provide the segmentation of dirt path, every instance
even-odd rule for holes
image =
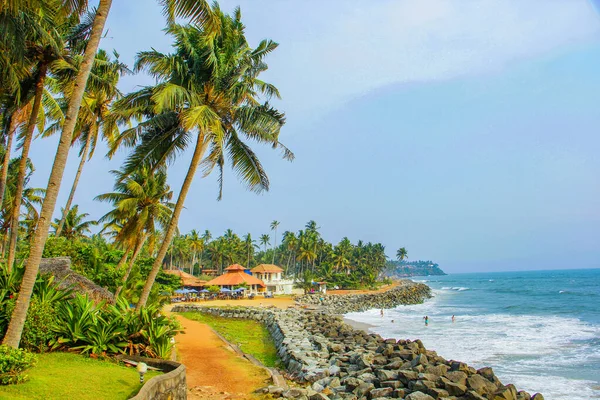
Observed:
[[[185,333],[176,336],[177,350],[180,360],[186,367],[186,371],[188,390],[188,398],[193,399],[254,399],[259,398],[251,393],[256,389],[269,385],[269,377],[266,371],[253,365],[247,360],[237,355],[218,338],[207,325],[178,316],[177,318],[185,329]]]

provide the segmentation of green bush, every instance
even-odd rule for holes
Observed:
[[[216,285],[212,285],[214,286],[210,286],[206,289],[210,292],[213,293],[218,293],[220,291],[220,287]]]
[[[51,303],[47,301],[40,300],[38,296],[34,296],[31,300],[21,338],[20,346],[29,351],[42,352],[47,351],[49,341],[55,337],[52,327],[56,319],[56,313]]]
[[[11,347],[3,345],[0,345],[0,384],[4,385],[13,384],[17,384],[25,381],[29,377],[23,372],[36,364],[36,356],[21,349],[15,349]]]

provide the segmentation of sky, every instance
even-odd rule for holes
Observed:
[[[294,163],[287,162],[271,149],[257,149],[270,176],[270,192],[258,195],[246,191],[230,170],[226,171],[224,199],[216,202],[217,186],[214,177],[196,177],[179,223],[181,232],[206,229],[219,236],[229,227],[238,233],[268,234],[271,220],[281,221],[279,232],[301,229],[308,220],[316,220],[325,239],[336,243],[342,238],[383,243],[391,258],[399,247],[407,247],[410,259],[434,260],[447,272],[488,271],[600,267],[600,152],[600,73],[600,17],[597,0],[380,0],[367,2],[359,0],[221,0],[221,9],[229,11],[240,5],[251,45],[267,37],[281,44],[269,59],[265,79],[279,87],[283,99],[275,103],[288,117],[280,139],[297,154]],[[132,67],[136,52],[153,48],[168,53],[172,39],[163,33],[164,20],[157,2],[149,0],[114,1],[101,48],[118,50],[122,60]],[[113,178],[106,171],[119,168],[127,153],[121,152],[111,161],[99,154],[87,164],[74,202],[96,219],[108,211],[107,205],[93,201],[93,197],[112,190]],[[31,155],[37,169],[31,185],[45,187],[56,146],[56,139],[35,140]],[[169,182],[177,194],[192,153],[186,151],[169,167]],[[58,203],[64,204],[77,167],[77,152],[72,150]],[[119,86],[124,93],[154,82],[149,76],[139,74],[123,78]]]

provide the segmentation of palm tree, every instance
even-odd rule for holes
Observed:
[[[190,269],[190,274],[193,274],[194,266],[199,252],[204,250],[204,241],[197,231],[194,229],[189,233],[188,238],[190,248],[192,251],[192,257],[193,255],[192,263]]]
[[[111,5],[112,0],[100,0],[92,26],[91,33],[85,51],[80,69],[74,81],[74,88],[65,117],[65,122],[50,176],[36,231],[31,244],[29,256],[25,265],[25,270],[20,290],[3,343],[11,347],[17,348],[20,342],[21,335],[30,301],[31,296],[38,272],[43,250],[48,234],[48,230],[58,194],[78,113],[87,81],[104,27],[107,15]],[[71,5],[75,3],[81,7],[81,3],[65,0],[65,4]],[[20,0],[24,4],[25,0]]]
[[[397,261],[402,261],[407,258],[408,254],[406,248],[404,247],[402,247],[397,250],[396,257],[399,260]]]
[[[95,79],[101,81],[100,85],[88,85],[84,95],[72,143],[81,142],[82,146],[79,154],[81,159],[60,221],[56,230],[56,235],[60,236],[67,214],[70,209],[84,165],[92,157],[100,135],[110,144],[118,135],[118,125],[109,122],[110,104],[120,94],[117,88],[119,78],[128,72],[127,67],[119,61],[117,52],[114,60],[103,50],[99,50],[92,68],[92,73]],[[60,123],[56,123],[46,131],[45,135],[52,134],[60,127]]]
[[[246,268],[250,268],[250,261],[254,252],[255,242],[252,238],[251,234],[249,232],[248,234],[244,236],[243,240],[246,254],[247,255],[246,262]]]
[[[7,174],[7,181],[5,195],[3,199],[4,203],[0,210],[0,232],[2,236],[2,249],[0,253],[3,258],[7,245],[7,241],[9,238],[9,232],[11,228],[14,203],[14,196],[17,184],[18,169],[20,161],[17,157],[9,163]],[[42,205],[44,191],[43,189],[27,187],[34,170],[34,166],[29,159],[27,165],[27,172],[25,180],[25,188],[22,195],[23,202],[21,206],[27,216],[29,221],[33,224],[37,223],[39,216],[36,206]]]
[[[0,176],[0,204],[4,204],[4,195],[8,177],[8,173],[12,147],[15,133],[19,127],[23,125],[28,118],[27,117],[31,112],[31,103],[28,104],[11,112],[5,112],[6,120],[4,123],[3,137],[6,137],[6,143],[4,143],[4,150],[2,168]]]
[[[202,234],[201,238],[203,242],[202,250],[200,258],[200,266],[203,270],[204,266],[203,263],[203,259],[204,251],[213,236],[209,230],[204,230],[206,231]]]
[[[270,236],[267,234],[262,234],[260,237],[259,242],[260,240],[260,244],[264,246],[264,251],[266,254],[267,248],[267,246],[270,242]]]
[[[280,222],[275,220],[274,219],[271,223],[270,227],[273,232],[274,230],[274,240],[273,251],[272,264],[275,264],[275,256],[277,244],[277,229],[280,224]]]
[[[31,243],[30,253],[25,266],[25,270],[21,286],[8,328],[2,343],[14,348],[18,348],[39,266],[48,234],[48,230],[58,195],[78,114],[86,85],[109,11],[113,0],[99,0],[88,41],[86,45],[82,63],[78,73],[74,80],[74,89],[69,101],[65,121],[53,165],[50,174],[48,185],[36,231]],[[209,7],[205,0],[159,0],[170,21],[174,21],[176,17],[190,18],[196,22],[202,23],[208,15]],[[31,7],[38,7],[47,2],[33,2],[29,0],[13,0],[12,7],[0,7],[0,12],[19,10],[27,13]],[[56,15],[73,14],[72,5],[83,7],[87,2],[83,0],[63,0],[64,4],[49,3],[57,6],[54,10]],[[0,65],[7,64],[0,60]],[[38,11],[34,9],[32,14]]]
[[[312,232],[317,232],[320,227],[318,227],[316,222],[314,220],[310,220],[310,221],[306,223],[305,227],[307,231]]]
[[[135,261],[145,242],[149,237],[149,252],[152,253],[155,243],[155,232],[158,227],[163,228],[167,223],[172,212],[173,204],[169,202],[173,194],[167,182],[167,175],[164,168],[152,173],[148,168],[137,171],[126,178],[120,171],[112,171],[116,179],[113,192],[100,195],[94,198],[99,201],[108,202],[113,205],[113,209],[103,216],[100,220],[108,226],[121,225],[115,236],[115,241],[123,246],[125,254],[117,267],[117,271],[125,263],[128,253],[132,253],[127,271],[123,277],[121,285],[114,294],[118,296],[127,281]]]
[[[74,205],[66,214],[63,231],[60,235],[70,240],[80,238],[86,237],[86,234],[91,233],[91,227],[97,225],[97,221],[84,220],[90,215],[87,213],[78,214],[78,205]],[[55,221],[52,225],[56,231],[59,225],[59,220],[55,218]],[[56,236],[59,236],[57,233]]]
[[[146,69],[160,80],[158,84],[125,97],[116,104],[124,117],[135,117],[143,121],[134,128],[123,132],[121,142],[132,144],[141,141],[125,164],[132,169],[141,164],[159,165],[174,158],[177,151],[184,149],[194,134],[195,146],[190,164],[180,192],[171,221],[137,306],[144,306],[173,236],[189,189],[201,160],[207,175],[216,167],[221,174],[218,182],[222,183],[222,174],[226,156],[230,158],[232,167],[250,190],[257,192],[268,190],[268,178],[258,158],[248,145],[242,141],[243,137],[284,150],[284,156],[290,159],[294,156],[278,141],[279,133],[284,121],[283,115],[266,102],[259,102],[259,94],[278,96],[276,87],[257,79],[266,68],[264,57],[277,47],[276,43],[264,39],[255,50],[247,44],[239,8],[232,17],[222,13],[216,4],[212,7],[215,23],[192,26],[171,26],[168,31],[176,38],[176,53],[167,55],[152,51],[139,53],[136,70]],[[219,184],[219,199],[223,193]]]
[[[61,34],[66,32],[65,28],[73,28],[67,21],[56,21],[57,25],[44,27],[50,30],[46,40],[34,42],[26,46],[25,51],[27,59],[31,62],[33,81],[33,98],[30,113],[22,135],[20,164],[17,180],[17,190],[15,194],[13,212],[13,219],[8,252],[7,269],[12,269],[15,259],[20,211],[20,207],[22,198],[21,194],[23,190],[29,152],[35,128],[39,121],[43,127],[44,115],[40,116],[45,88],[45,83],[49,70],[65,61],[69,51],[65,48],[65,42]]]

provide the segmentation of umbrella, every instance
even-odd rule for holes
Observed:
[[[188,292],[191,293],[198,293],[198,290],[192,289],[188,289]]]
[[[176,292],[174,293],[181,294],[185,294],[187,293],[187,289],[179,289],[174,291]]]
[[[224,293],[231,292],[231,290],[226,288],[222,288],[221,287],[220,292]]]
[[[199,292],[201,293],[210,293],[210,291],[206,289],[204,289]]]

